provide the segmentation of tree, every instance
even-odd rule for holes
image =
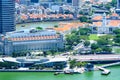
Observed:
[[[120,34],[117,34],[114,39],[115,43],[116,43],[120,44]]]
[[[91,52],[95,54],[96,53],[98,48],[99,48],[99,45],[94,43],[90,45],[92,46],[91,47],[92,51]]]
[[[55,28],[58,28],[58,25],[54,25]]]
[[[41,27],[36,27],[37,30],[43,30],[43,28]]]
[[[105,36],[100,36],[98,40],[97,41],[98,45],[102,46],[103,45],[112,45],[113,36],[111,35],[103,35]]]
[[[71,50],[72,49],[71,45],[66,44],[68,45],[65,46],[65,50]]]
[[[44,54],[50,55],[53,53],[50,51],[46,51],[46,53]],[[43,56],[44,56],[44,55],[43,54]]]
[[[113,39],[116,44],[117,42],[117,45],[120,45],[120,29],[117,29],[112,32],[115,33],[114,38]]]
[[[72,45],[74,43],[74,39],[72,39],[76,36],[73,34],[70,34],[66,35],[66,42],[68,45]]]
[[[120,34],[120,29],[117,29],[113,31],[113,33],[118,34]]]
[[[65,49],[68,50],[72,49],[73,47],[74,46],[75,46],[83,40],[87,40],[85,41],[89,40],[89,36],[88,38],[89,33],[91,33],[91,30],[88,28],[79,28],[79,30],[78,31],[74,30],[70,33],[72,34],[68,34],[64,37],[67,37],[65,38],[66,40],[66,44]]]
[[[81,67],[86,65],[88,63],[84,62],[77,62],[76,65],[77,67]]]
[[[113,36],[111,35],[103,35],[105,36],[100,36],[101,39],[107,39],[105,40],[113,39]]]
[[[89,40],[89,37],[86,35],[81,35],[80,38],[80,40]]]
[[[50,50],[51,54],[54,55],[55,55],[56,51],[54,50]]]
[[[97,48],[96,51],[97,52],[99,53],[102,52],[102,48]]]
[[[105,3],[105,8],[109,10],[110,10],[111,6],[110,2],[109,4],[108,2],[106,5]]]
[[[84,15],[83,11],[80,11],[79,14]]]
[[[111,52],[112,50],[112,48],[105,46],[103,46],[102,49],[102,51],[107,52]]]
[[[91,33],[91,29],[87,28],[79,28],[78,32],[76,33],[79,35],[89,35],[87,34]]]
[[[76,30],[72,30],[71,33],[72,34],[76,34],[77,36],[77,31]]]
[[[76,59],[72,60],[69,62],[70,66],[70,68],[74,68],[76,65]]]
[[[82,16],[78,19],[82,22],[87,22],[88,20],[89,19],[85,16]]]
[[[109,44],[108,40],[104,39],[98,39],[97,41],[98,45],[108,45]]]
[[[65,9],[64,14],[72,14],[72,12],[68,10],[66,10]]]
[[[95,50],[100,47],[99,46],[99,45],[94,43],[92,44],[91,45],[91,49]]]
[[[85,41],[84,44],[84,46],[88,47],[90,44],[90,42],[89,41]]]
[[[13,52],[12,55],[12,57],[17,57],[18,56],[17,53]]]
[[[116,7],[117,4],[117,0],[112,0],[111,5],[114,7]]]
[[[78,45],[76,44],[80,42],[80,38],[75,34],[73,33],[71,34],[66,35],[66,48],[67,50],[72,49],[72,46]]]

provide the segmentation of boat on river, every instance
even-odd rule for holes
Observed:
[[[83,70],[78,68],[73,68],[75,69],[70,69],[64,70],[64,73],[67,74],[80,74],[84,72]]]

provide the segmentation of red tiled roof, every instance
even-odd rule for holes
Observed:
[[[93,25],[98,26],[102,26],[102,22],[93,22]]]
[[[120,20],[112,20],[107,24],[110,26],[111,26],[115,27],[120,25]]]
[[[10,38],[10,40],[15,41],[22,41],[35,40],[43,40],[54,39],[59,38],[59,35],[54,35],[52,36],[41,36],[29,37],[17,38]]]
[[[95,20],[102,20],[103,17],[101,16],[96,16],[92,19]]]
[[[119,17],[120,16],[116,13],[113,13],[111,16]]]
[[[77,28],[82,26],[86,23],[74,22],[76,23],[72,22],[74,23],[70,23],[62,24],[64,23],[58,25],[62,26],[63,27],[54,28],[54,30],[62,32],[71,30],[73,28]]]
[[[63,17],[64,19],[68,17],[71,18],[73,18],[73,15],[71,14],[66,14],[68,15],[64,14],[53,14],[49,15],[41,14],[29,14],[28,16],[32,19],[33,17],[33,19],[40,18],[58,18]],[[21,15],[21,19],[28,19],[28,17],[26,17],[27,15]]]

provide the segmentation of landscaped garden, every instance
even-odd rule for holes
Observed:
[[[92,40],[98,40],[99,38],[100,37],[96,35],[98,34],[90,34],[89,39]]]

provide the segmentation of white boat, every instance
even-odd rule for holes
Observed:
[[[76,67],[72,70],[74,70],[74,73],[79,73],[80,74],[84,72],[85,72],[85,70],[82,66],[82,68],[78,68]]]
[[[70,69],[66,70],[63,72],[66,74],[73,74],[74,72],[74,70]]]
[[[67,74],[80,74],[84,72],[84,69],[82,68],[75,68],[73,69],[68,69],[64,70],[64,73]]]

